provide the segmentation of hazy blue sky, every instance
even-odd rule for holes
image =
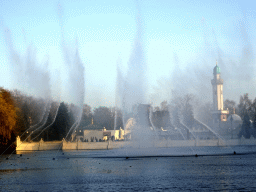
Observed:
[[[212,99],[211,86],[212,70],[217,60],[222,59],[219,65],[222,70],[222,75],[225,81],[224,88],[229,86],[224,92],[224,99],[229,98],[237,101],[242,93],[249,92],[251,98],[255,98],[255,72],[253,51],[255,47],[256,22],[255,17],[256,1],[239,1],[217,0],[208,1],[202,0],[183,0],[179,1],[159,0],[139,1],[143,23],[143,32],[144,52],[147,64],[146,72],[148,81],[147,94],[150,101],[156,103],[169,97],[171,88],[176,88],[185,83],[186,91],[190,92],[189,85],[199,88],[190,91],[200,91],[201,87],[208,87],[202,91],[207,99]],[[30,92],[29,87],[20,87],[13,79],[13,68],[8,59],[8,51],[5,41],[5,35],[4,30],[8,27],[12,35],[13,44],[17,52],[25,59],[28,46],[32,44],[36,49],[36,65],[50,71],[51,87],[54,97],[59,94],[62,100],[68,100],[68,93],[64,91],[66,76],[64,61],[61,49],[61,33],[58,10],[58,2],[62,7],[62,11],[65,39],[70,45],[70,49],[75,46],[77,40],[81,59],[84,66],[85,80],[85,102],[93,106],[104,105],[110,106],[114,105],[115,97],[116,73],[116,65],[118,58],[122,60],[122,74],[126,73],[128,61],[131,53],[136,31],[136,15],[137,11],[135,1],[111,1],[55,1],[51,0],[33,1],[14,1],[0,0],[0,22],[1,27],[0,34],[0,86],[10,89],[15,88],[35,94]],[[238,80],[240,71],[244,71],[241,84]],[[194,75],[200,75],[199,70],[204,78],[195,80]],[[251,51],[247,59],[246,46]],[[47,57],[49,61],[48,66],[43,65]],[[224,67],[220,66],[222,62],[226,64]],[[179,81],[175,87],[175,81]]]

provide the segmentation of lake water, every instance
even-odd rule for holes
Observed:
[[[155,149],[129,149],[107,150],[83,151],[39,151],[27,153],[22,152],[22,156],[15,154],[6,160],[7,154],[0,157],[0,191],[207,191],[256,191],[256,146],[238,146],[233,148],[219,147],[167,148]],[[233,155],[234,149],[237,154]],[[198,157],[194,156],[198,153]]]

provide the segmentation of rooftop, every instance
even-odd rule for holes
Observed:
[[[216,65],[213,70],[213,74],[220,74],[221,72],[220,68],[217,63],[216,61]]]

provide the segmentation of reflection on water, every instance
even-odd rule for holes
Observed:
[[[127,150],[125,153],[121,150],[71,151],[59,152],[55,160],[52,158],[56,156],[56,151],[39,151],[31,153],[25,153],[13,155],[7,161],[5,156],[0,157],[0,191],[76,191],[167,191],[206,190],[204,191],[215,190],[243,190],[256,191],[256,185],[253,178],[256,178],[256,166],[255,162],[256,154],[255,155],[256,147],[252,146],[240,146],[232,149],[237,151],[237,155],[231,155],[231,149],[226,148],[194,148],[194,151],[200,155],[197,157],[193,156],[183,156],[184,151],[191,150],[186,148],[166,149],[158,149],[153,157],[150,150],[141,151],[137,150]],[[200,156],[203,154],[212,154],[211,153],[219,156]],[[148,156],[143,157],[139,154],[147,154]],[[242,151],[244,155],[239,155]],[[187,152],[188,155],[192,154]]]

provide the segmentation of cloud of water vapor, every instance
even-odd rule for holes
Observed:
[[[12,70],[13,76],[14,89],[15,88],[34,96],[44,98],[48,100],[51,96],[50,83],[50,77],[48,69],[49,61],[49,57],[43,64],[40,68],[36,58],[36,49],[31,43],[27,48],[25,55],[18,53],[14,47],[11,35],[11,31],[6,27],[4,27],[5,37],[6,44],[8,49],[9,62]]]
[[[123,96],[124,98],[124,78],[122,73],[120,69],[121,67],[121,62],[122,62],[120,58],[117,61],[117,69],[116,67],[117,71],[116,84],[115,101],[115,106],[119,108],[121,108],[122,104]]]
[[[13,83],[13,87],[18,90],[22,91],[24,93],[31,95],[35,97],[39,97],[44,99],[46,104],[45,106],[41,108],[41,117],[37,123],[27,129],[29,131],[42,128],[45,124],[49,114],[49,102],[50,104],[52,99],[51,96],[50,77],[48,69],[49,61],[49,57],[43,64],[40,68],[36,58],[36,49],[31,43],[27,48],[26,53],[23,55],[17,52],[13,44],[11,32],[7,27],[4,27],[6,45],[8,49],[9,63],[11,70],[12,68]],[[23,28],[24,39],[26,39],[24,30]]]
[[[79,108],[74,115],[75,118],[76,116],[76,128],[80,123],[84,101],[85,93],[85,84],[84,67],[79,54],[78,45],[78,41],[76,38],[75,49],[73,49],[69,46],[65,40],[65,34],[63,18],[63,10],[60,4],[58,6],[59,16],[61,31],[61,46],[65,64],[63,68],[67,70],[68,76],[67,85],[65,91],[66,96],[69,101],[74,104]]]
[[[128,68],[125,80],[124,87],[124,101],[126,108],[126,109],[131,110],[131,109],[134,104],[143,103],[145,102],[146,84],[146,77],[145,79],[146,71],[146,63],[144,54],[143,41],[143,33],[142,18],[140,14],[139,6],[137,6],[138,7],[137,22],[136,20],[137,25],[137,29],[133,47],[132,52],[130,58],[128,62]]]
[[[240,39],[240,42],[235,42],[240,49],[240,53],[237,55],[232,55],[222,48],[224,45],[220,44],[218,40],[218,35],[213,28],[210,30],[205,20],[202,20],[202,29],[204,41],[201,52],[196,58],[196,59],[187,64],[187,67],[183,70],[179,70],[180,60],[176,54],[174,54],[173,72],[171,78],[173,92],[172,97],[180,96],[191,93],[195,95],[200,101],[212,101],[212,89],[211,80],[213,77],[213,69],[215,66],[217,61],[221,71],[221,76],[224,81],[224,99],[231,99],[237,101],[242,94],[248,92],[250,93],[255,87],[255,80],[254,76],[255,72],[255,59],[252,44],[248,35],[248,25],[245,17],[235,26],[232,32],[237,35],[237,39]],[[231,38],[230,43],[233,43]]]

